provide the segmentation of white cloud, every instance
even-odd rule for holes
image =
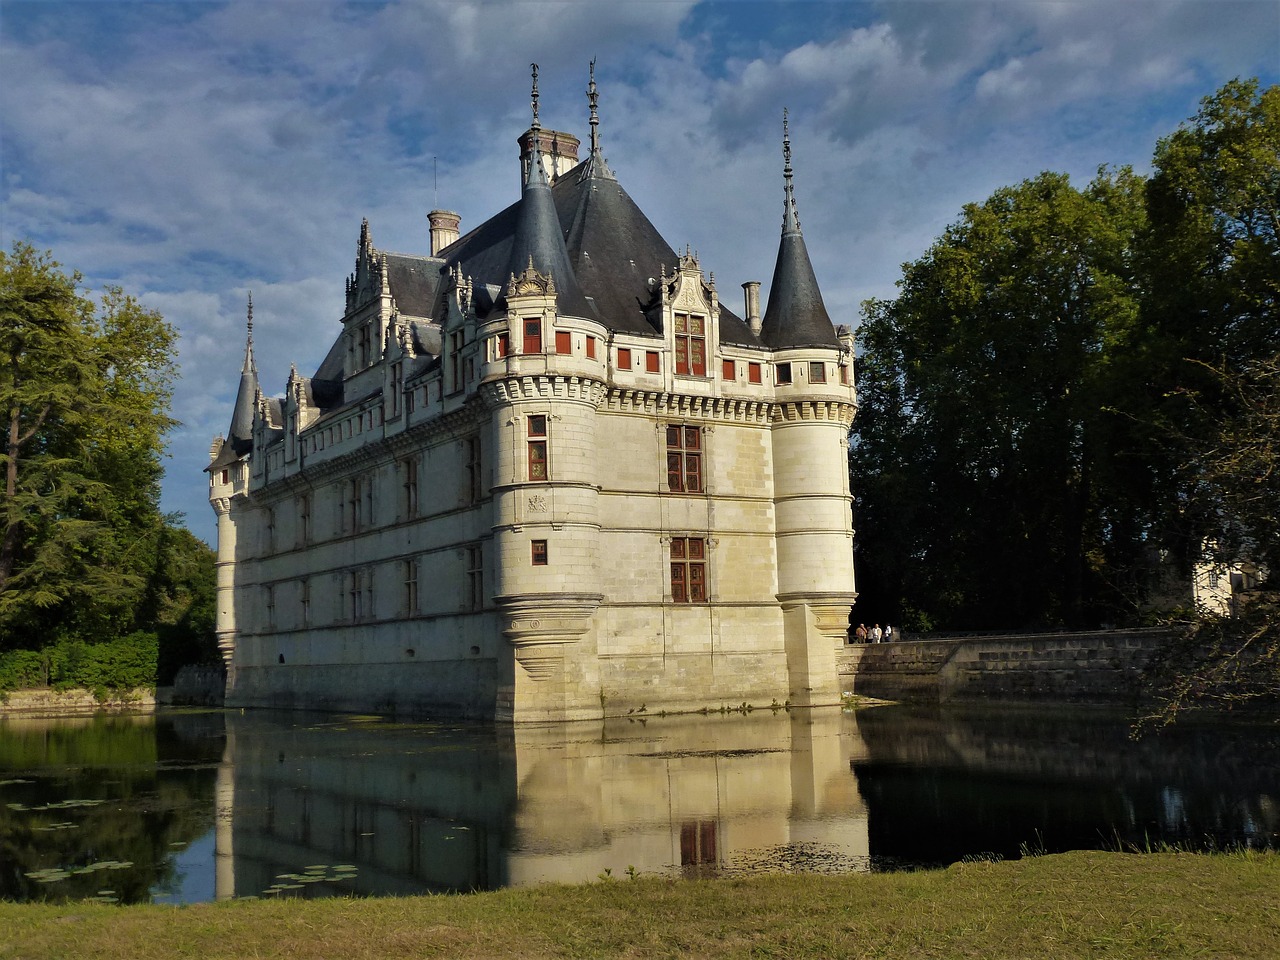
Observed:
[[[369,216],[377,245],[410,253],[427,248],[426,212],[438,203],[461,212],[467,230],[518,198],[515,137],[528,125],[529,62],[540,63],[543,125],[586,135],[586,64],[597,56],[604,150],[622,183],[673,245],[697,247],[729,306],[738,310],[742,280],[770,278],[781,216],[780,115],[790,106],[800,214],[829,310],[841,323],[853,320],[862,297],[891,295],[901,262],[918,256],[966,202],[1049,167],[1086,179],[1101,162],[1145,164],[1153,145],[1226,78],[1258,74],[1275,83],[1280,51],[1277,7],[1269,0],[1132,0],[1128,2],[894,2],[866,4],[635,2],[392,2],[380,4],[277,0],[220,4],[7,4],[0,46],[0,136],[4,242],[27,236],[95,285],[118,281],[180,326],[182,378],[174,406],[186,426],[174,436],[165,503],[205,524],[203,468],[211,434],[225,430],[242,357],[245,296],[254,290],[257,354],[265,388],[280,391],[291,361],[309,373],[336,334],[344,277],[351,269],[361,216]]]

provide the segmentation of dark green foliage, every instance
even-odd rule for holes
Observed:
[[[866,303],[858,363],[860,410],[850,451],[861,594],[854,620],[896,622],[915,629],[1013,629],[1139,622],[1162,604],[1188,603],[1190,566],[1210,548],[1221,559],[1279,560],[1275,370],[1280,352],[1280,89],[1235,80],[1207,99],[1195,119],[1156,146],[1153,179],[1104,170],[1082,191],[1050,172],[972,204],[920,260],[905,265],[897,300]],[[1180,582],[1181,599],[1160,591]]]
[[[98,304],[80,294],[78,276],[28,245],[16,242],[11,253],[0,252],[0,464],[5,494],[0,509],[0,651],[45,649],[53,683],[66,685],[72,675],[93,688],[155,684],[156,652],[143,653],[140,637],[164,632],[166,644],[203,659],[212,643],[212,561],[209,549],[158,510],[165,434],[175,424],[168,414],[173,381],[176,333],[163,318],[117,288],[109,287]]]
[[[38,651],[17,650],[0,653],[0,691],[48,685],[57,690],[84,688],[105,696],[108,692],[156,686],[159,638],[155,632],[137,631],[105,642],[92,643],[74,639],[61,640]]]

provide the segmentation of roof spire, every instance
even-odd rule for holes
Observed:
[[[791,149],[789,135],[789,111],[784,107],[783,118],[784,186],[785,199],[783,229],[784,233],[800,233],[800,227],[794,194],[793,175],[793,169],[791,163]]]
[[[824,305],[796,214],[789,133],[789,114],[784,108],[783,121],[784,174],[785,209],[778,255],[760,335],[763,342],[770,347],[818,346],[837,346],[835,330]]]
[[[252,449],[252,429],[255,397],[258,391],[257,371],[253,351],[253,307],[251,291],[248,296],[247,315],[247,331],[245,355],[230,428],[228,432],[228,440],[234,453],[240,455]]]
[[[532,121],[531,128],[535,131],[540,131],[539,110],[538,71],[538,63],[531,63],[532,79],[531,104],[532,112]]]
[[[591,154],[595,155],[599,150],[598,127],[599,123],[598,112],[598,93],[594,75],[596,60],[593,56],[590,62],[589,69],[589,82],[587,91],[590,113],[590,132]]]
[[[589,79],[587,93],[590,112],[589,116],[590,132],[590,152],[578,175],[578,182],[592,178],[616,180],[600,152],[598,104],[599,97],[594,75],[596,60],[593,56],[590,62]]]
[[[248,294],[247,309],[247,332],[245,360],[241,372],[251,372],[256,375],[256,365],[253,354],[253,305],[251,289]]]

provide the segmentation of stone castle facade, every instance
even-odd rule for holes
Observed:
[[[577,138],[539,128],[535,80],[533,125],[521,138],[520,200],[461,237],[456,213],[431,213],[431,255],[398,254],[375,248],[367,222],[362,227],[340,334],[313,377],[291,373],[282,399],[266,396],[258,385],[251,330],[231,428],[211,449],[209,497],[218,517],[218,638],[228,669],[227,704],[548,721],[750,704],[820,705],[840,700],[836,658],[855,596],[846,443],[855,408],[852,335],[828,319],[796,214],[788,138],[784,134],[784,217],[778,257],[763,315],[757,282],[745,283],[742,318],[726,306],[695,255],[675,253],[624,191],[600,152],[593,80],[589,155],[579,163]]]

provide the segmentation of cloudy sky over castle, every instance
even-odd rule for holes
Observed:
[[[539,62],[542,125],[587,138],[587,63],[596,57],[603,151],[622,184],[673,246],[696,248],[728,304],[740,312],[740,284],[772,273],[782,210],[781,112],[789,107],[798,204],[806,239],[833,320],[856,325],[861,300],[892,295],[902,261],[918,258],[965,204],[1047,169],[1066,171],[1082,186],[1102,163],[1148,170],[1154,142],[1196,111],[1199,100],[1236,75],[1280,83],[1280,6],[1272,0],[1216,0],[787,2],[658,0],[534,2],[260,0],[244,3],[3,1],[0,8],[0,223],[5,248],[24,238],[84,274],[88,287],[119,282],[181,329],[181,373],[164,504],[204,538],[214,531],[202,474],[211,437],[227,429],[243,349],[246,296],[253,290],[258,365],[265,390],[280,393],[291,362],[309,375],[340,330],[344,278],[352,269],[361,217],[368,217],[376,247],[409,253],[429,253],[426,212],[438,205],[461,213],[463,233],[518,198],[517,137],[529,124],[529,63]]]

